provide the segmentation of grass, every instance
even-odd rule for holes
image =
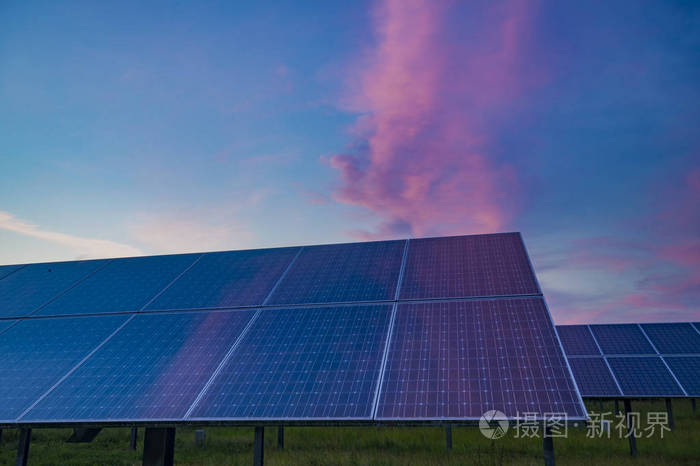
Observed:
[[[539,465],[543,463],[541,439],[514,439],[512,429],[502,440],[488,440],[475,428],[453,427],[453,450],[445,451],[445,430],[435,427],[297,427],[285,429],[285,451],[276,450],[276,428],[267,428],[265,460],[268,465],[454,465],[463,464],[486,465]],[[665,433],[664,438],[637,438],[639,454],[636,459],[629,455],[628,439],[618,438],[614,429],[610,438],[588,439],[584,428],[570,428],[568,438],[553,440],[557,465],[590,465],[594,464],[627,465],[695,465],[700,463],[700,413],[692,414],[689,400],[678,400],[673,403],[677,429]],[[64,441],[72,433],[70,429],[34,429],[29,459],[31,465],[140,465],[143,442],[143,429],[139,429],[139,447],[136,452],[129,449],[129,429],[105,429],[91,444],[69,444]],[[194,428],[177,429],[175,463],[185,465],[250,465],[252,461],[253,428],[206,428],[206,446],[194,446]],[[17,430],[4,430],[0,448],[0,464],[14,464],[17,441]],[[654,402],[633,402],[633,410],[641,412],[644,427],[647,411],[665,411],[662,400]],[[589,410],[599,411],[599,403],[590,403]],[[613,403],[606,403],[603,411],[613,411]]]

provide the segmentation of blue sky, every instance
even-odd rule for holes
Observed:
[[[3,2],[0,6],[0,263],[9,263],[332,242],[364,239],[522,230],[556,323],[700,319],[700,8],[696,2],[621,1],[617,2],[446,2],[381,0],[366,2],[285,2],[251,5],[245,2]]]

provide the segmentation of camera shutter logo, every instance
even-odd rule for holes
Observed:
[[[484,413],[481,417],[479,423],[480,432],[487,438],[492,439],[498,439],[503,437],[509,429],[509,420],[503,412],[496,410],[491,410]]]

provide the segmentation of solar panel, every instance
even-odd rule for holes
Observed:
[[[300,248],[278,248],[276,249],[266,249],[210,253],[204,254],[198,262],[152,303],[148,307],[148,309],[193,309],[261,305],[289,264],[298,252]]]
[[[183,271],[197,259],[197,254],[155,256],[114,259],[106,266],[69,291],[40,310],[36,315],[72,315],[77,314],[139,311],[145,304],[162,290]]]
[[[0,280],[6,276],[23,267],[23,265],[4,265],[0,266]]]
[[[300,304],[387,300],[394,299],[405,245],[405,240],[327,245],[305,247],[269,301],[270,304]]]
[[[688,323],[654,323],[650,324],[641,324],[643,329],[659,352],[663,354],[700,353],[700,334]]]
[[[485,411],[493,409],[501,411],[511,418],[534,412],[541,419],[545,413],[566,413],[569,419],[586,417],[543,300],[539,298],[399,304],[377,412],[377,419],[479,419]]]
[[[539,294],[540,291],[519,234],[515,233],[479,235],[411,240],[400,295],[401,299],[412,299],[501,296],[527,294]]]
[[[637,324],[607,324],[603,325],[591,325],[590,327],[604,354],[656,354],[656,352],[642,332]]]
[[[653,356],[651,357],[612,357],[608,359],[611,369],[621,388],[624,396],[644,396],[653,397],[684,396],[683,391],[674,380],[672,375],[659,357]]]
[[[663,358],[666,362],[688,395],[692,397],[696,397],[700,396],[700,356],[684,356],[674,357],[668,356]]]
[[[77,317],[50,319],[26,319],[0,334],[0,401],[0,420],[12,421],[18,416],[82,359],[86,356],[125,321],[128,317],[120,316]]]
[[[557,326],[556,328],[563,346],[564,350],[567,355],[601,355],[600,351],[587,325],[565,325],[563,326]]]
[[[152,314],[137,315],[78,369],[23,417],[22,421],[35,421],[50,422],[70,419],[74,421],[181,419],[240,333],[254,314],[253,310],[241,311]]]
[[[191,415],[192,419],[369,419],[373,415],[371,411],[392,309],[391,305],[337,306],[326,308],[267,309],[262,311]]]
[[[0,320],[0,334],[6,329],[16,322],[15,320]]]
[[[26,266],[0,280],[0,317],[20,317],[29,314],[75,284],[108,262],[104,260],[63,262],[32,264]]]
[[[602,357],[578,357],[576,358],[569,358],[569,363],[580,392],[582,396],[591,397],[611,397],[620,396],[621,394],[605,361]]]

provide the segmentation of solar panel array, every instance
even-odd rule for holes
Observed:
[[[264,421],[305,422],[478,420],[486,410],[498,409],[513,417],[564,413],[571,419],[583,419],[587,416],[519,234],[505,234],[389,241],[11,266],[0,267],[0,415],[0,425],[44,425],[80,423],[179,422],[246,423]]]
[[[582,396],[599,398],[642,397],[691,397],[700,396],[700,328],[691,323],[646,323],[638,324],[574,325],[557,326],[557,330],[579,389]]]

